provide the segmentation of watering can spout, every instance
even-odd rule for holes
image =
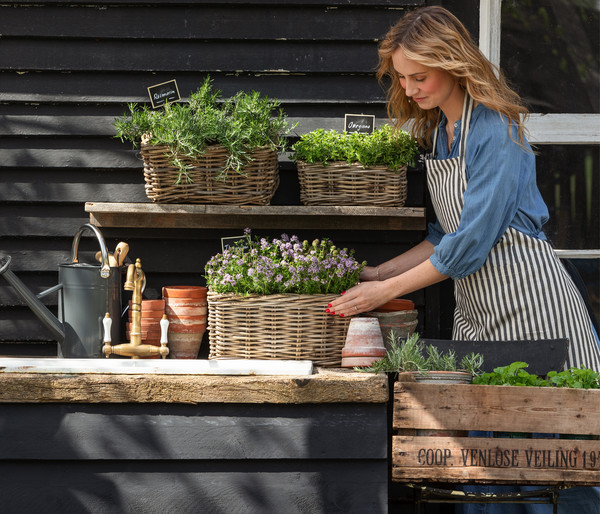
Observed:
[[[30,291],[27,287],[9,268],[11,260],[11,256],[0,256],[0,273],[9,283],[13,288],[23,299],[40,320],[48,327],[60,345],[64,342],[65,336],[63,325],[51,311],[41,302],[37,296]]]

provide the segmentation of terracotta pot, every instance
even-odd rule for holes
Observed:
[[[163,299],[172,298],[207,298],[207,288],[202,286],[165,286],[162,290]]]
[[[194,326],[193,329],[189,327],[180,329],[171,329],[171,325],[169,328],[168,341],[169,353],[168,357],[174,359],[197,359],[206,327],[205,323],[202,328]]]
[[[393,299],[373,310],[376,312],[391,312],[405,310],[414,310],[415,306],[414,302],[404,299]]]
[[[163,296],[165,300],[165,312],[169,321],[168,343],[169,349],[169,358],[182,359],[196,359],[206,330],[207,312],[207,288],[199,286],[171,286],[163,288]]]
[[[156,335],[160,336],[161,329],[160,328],[159,322],[153,323],[145,323],[142,320],[141,329],[142,334],[149,334]],[[127,321],[126,326],[126,331],[129,332],[131,331],[131,323]]]
[[[154,300],[142,300],[141,307],[141,312],[152,311],[164,311],[165,305],[165,301],[162,299],[156,299]],[[132,306],[132,302],[130,299],[129,304],[130,310]]]
[[[342,350],[342,367],[368,366],[385,356],[386,352],[381,331],[378,320],[374,318],[362,317],[357,317],[351,319],[348,329],[344,348]]]
[[[364,314],[364,316],[378,319],[386,349],[390,350],[390,340],[391,332],[393,332],[396,338],[406,339],[415,331],[418,324],[418,310],[401,310],[397,311],[390,311],[384,312],[372,311]]]
[[[206,301],[202,302],[186,302],[181,300],[176,302],[169,301],[165,309],[165,312],[168,317],[183,317],[206,316],[207,312],[207,305]]]

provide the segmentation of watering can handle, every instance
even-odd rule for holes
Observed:
[[[101,272],[100,273],[102,278],[108,278],[110,275],[110,268],[107,248],[103,237],[99,230],[94,226],[90,224],[84,224],[79,229],[74,238],[72,248],[72,263],[78,263],[78,248],[82,233],[86,230],[91,230],[95,235],[100,245],[102,260]]]

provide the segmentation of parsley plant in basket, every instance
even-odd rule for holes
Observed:
[[[353,256],[354,250],[339,249],[329,240],[300,241],[297,236],[282,234],[279,239],[251,238],[247,229],[248,239],[246,245],[238,244],[212,257],[205,266],[205,279],[210,290],[217,293],[255,294],[264,295],[285,293],[300,294],[338,294],[355,285],[366,262],[359,263]]]

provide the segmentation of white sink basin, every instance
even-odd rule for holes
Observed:
[[[311,375],[313,370],[313,361],[240,359],[188,360],[166,359],[73,359],[47,358],[0,358],[0,373],[59,373],[72,374],[76,373],[113,374],[175,374],[198,375]]]

